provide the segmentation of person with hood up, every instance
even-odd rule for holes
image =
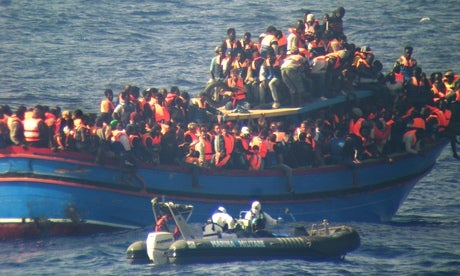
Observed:
[[[276,219],[272,218],[269,214],[263,211],[261,207],[261,203],[258,201],[254,201],[251,206],[251,209],[246,213],[245,218],[245,219],[250,221],[250,225],[252,226],[252,231],[256,231],[265,230],[266,226],[274,226],[279,224],[280,223],[280,219]]]

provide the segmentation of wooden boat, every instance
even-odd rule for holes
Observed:
[[[249,237],[241,237],[237,236],[226,239],[220,238],[208,239],[194,235],[187,223],[193,211],[193,205],[177,204],[170,202],[160,202],[156,199],[152,199],[152,205],[157,223],[161,220],[159,215],[168,216],[177,228],[175,232],[180,234],[176,240],[173,233],[162,231],[150,233],[145,241],[136,241],[127,248],[127,259],[132,263],[152,263],[156,265],[173,263],[177,264],[192,263],[210,263],[234,261],[243,261],[277,259],[292,259],[315,260],[342,258],[348,253],[357,249],[360,245],[360,237],[356,230],[346,225],[331,227],[324,220],[324,228],[307,231],[300,231],[296,234],[277,235],[273,234],[269,236],[260,237],[256,235]],[[245,224],[241,219],[237,222],[241,225]]]
[[[107,159],[101,164],[94,162],[94,156],[71,152],[54,152],[49,149],[37,148],[7,147],[0,150],[0,240],[48,235],[63,235],[136,228],[150,226],[153,222],[147,211],[151,198],[159,197],[179,203],[192,203],[195,207],[195,222],[205,221],[209,215],[209,211],[223,204],[231,214],[244,209],[255,199],[263,202],[265,210],[271,214],[301,221],[316,221],[326,218],[335,221],[386,221],[390,220],[419,179],[431,170],[447,141],[442,140],[427,145],[420,155],[400,153],[391,155],[392,162],[382,159],[369,159],[354,167],[339,165],[293,170],[291,184],[287,186],[287,175],[281,170],[248,171],[244,170],[221,170],[199,169],[198,178],[199,185],[192,185],[192,175],[190,167],[140,164],[136,166],[121,166],[114,160]],[[316,109],[344,102],[344,98],[333,99],[316,103]],[[289,115],[297,116],[313,107],[291,108]],[[251,116],[258,113],[251,110]],[[229,117],[239,115],[228,113]]]

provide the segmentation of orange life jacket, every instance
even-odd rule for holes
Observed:
[[[415,146],[417,142],[416,133],[416,129],[411,130],[407,131],[404,135],[404,137],[410,136],[414,136],[413,137],[412,141],[411,146]]]
[[[211,142],[208,140],[204,140],[204,155],[205,153],[204,159],[207,161],[211,161],[213,154],[213,148]]]
[[[24,120],[24,131],[25,141],[28,142],[39,142],[40,140],[39,125],[43,120],[40,118],[28,118]]]
[[[377,145],[384,145],[387,141],[389,138],[391,134],[391,125],[387,124],[384,130],[380,130],[375,124],[373,128],[374,132],[374,139]]]
[[[170,121],[170,114],[168,109],[164,106],[158,104],[154,104],[155,108],[155,121],[158,122],[166,122]]]
[[[260,170],[261,169],[262,161],[262,157],[257,153],[253,153],[255,154],[252,154],[249,160],[249,170],[254,171]]]

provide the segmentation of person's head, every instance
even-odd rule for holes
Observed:
[[[268,28],[267,26],[266,32],[267,34],[271,34],[274,35],[277,29],[273,26],[269,26]]]
[[[223,53],[222,47],[219,45],[220,46],[216,46],[214,50],[217,55],[222,55]]]
[[[411,46],[406,46],[404,49],[404,55],[406,58],[410,58],[412,55],[413,51],[413,47]]]
[[[218,207],[217,211],[221,213],[227,213],[226,209],[222,206],[221,206],[219,207]]]
[[[113,98],[113,91],[110,89],[106,89],[104,92],[104,94],[107,99],[112,100]]]
[[[447,83],[452,83],[454,81],[455,75],[453,71],[451,70],[449,70],[444,73],[444,77]]]
[[[236,32],[235,28],[228,28],[227,30],[227,34],[229,39],[232,40],[236,38]]]
[[[243,40],[246,41],[250,41],[252,36],[250,32],[245,32],[243,36]]]
[[[311,25],[312,24],[314,23],[315,19],[315,15],[311,13],[307,15],[306,18],[306,22]]]
[[[259,201],[254,201],[251,206],[251,212],[255,214],[259,214],[261,210],[261,205]]]
[[[345,14],[345,9],[343,7],[339,7],[334,11],[334,15],[339,18],[343,18]]]

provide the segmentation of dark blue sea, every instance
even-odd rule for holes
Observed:
[[[427,74],[450,69],[460,73],[460,35],[460,6],[458,0],[382,0],[302,1],[184,0],[140,1],[101,0],[97,1],[71,0],[0,0],[0,104],[32,106],[39,103],[71,110],[79,108],[89,112],[98,112],[98,105],[106,87],[118,92],[128,83],[142,87],[169,88],[174,85],[194,95],[203,89],[209,77],[208,70],[215,46],[225,38],[227,28],[236,27],[238,37],[248,30],[255,38],[271,24],[285,31],[301,18],[304,9],[311,9],[319,19],[324,13],[331,13],[339,4],[345,8],[344,28],[349,41],[359,46],[370,46],[388,72],[407,44],[414,46],[414,56]],[[456,275],[460,275],[460,162],[453,159],[450,148],[446,147],[432,171],[418,183],[391,222],[374,224],[351,222],[347,223],[357,228],[362,238],[362,246],[342,261],[326,262],[308,262],[293,260],[158,267],[128,264],[125,258],[125,250],[132,242],[145,238],[149,229],[76,237],[68,237],[8,242],[0,244],[0,275],[7,275]]]

